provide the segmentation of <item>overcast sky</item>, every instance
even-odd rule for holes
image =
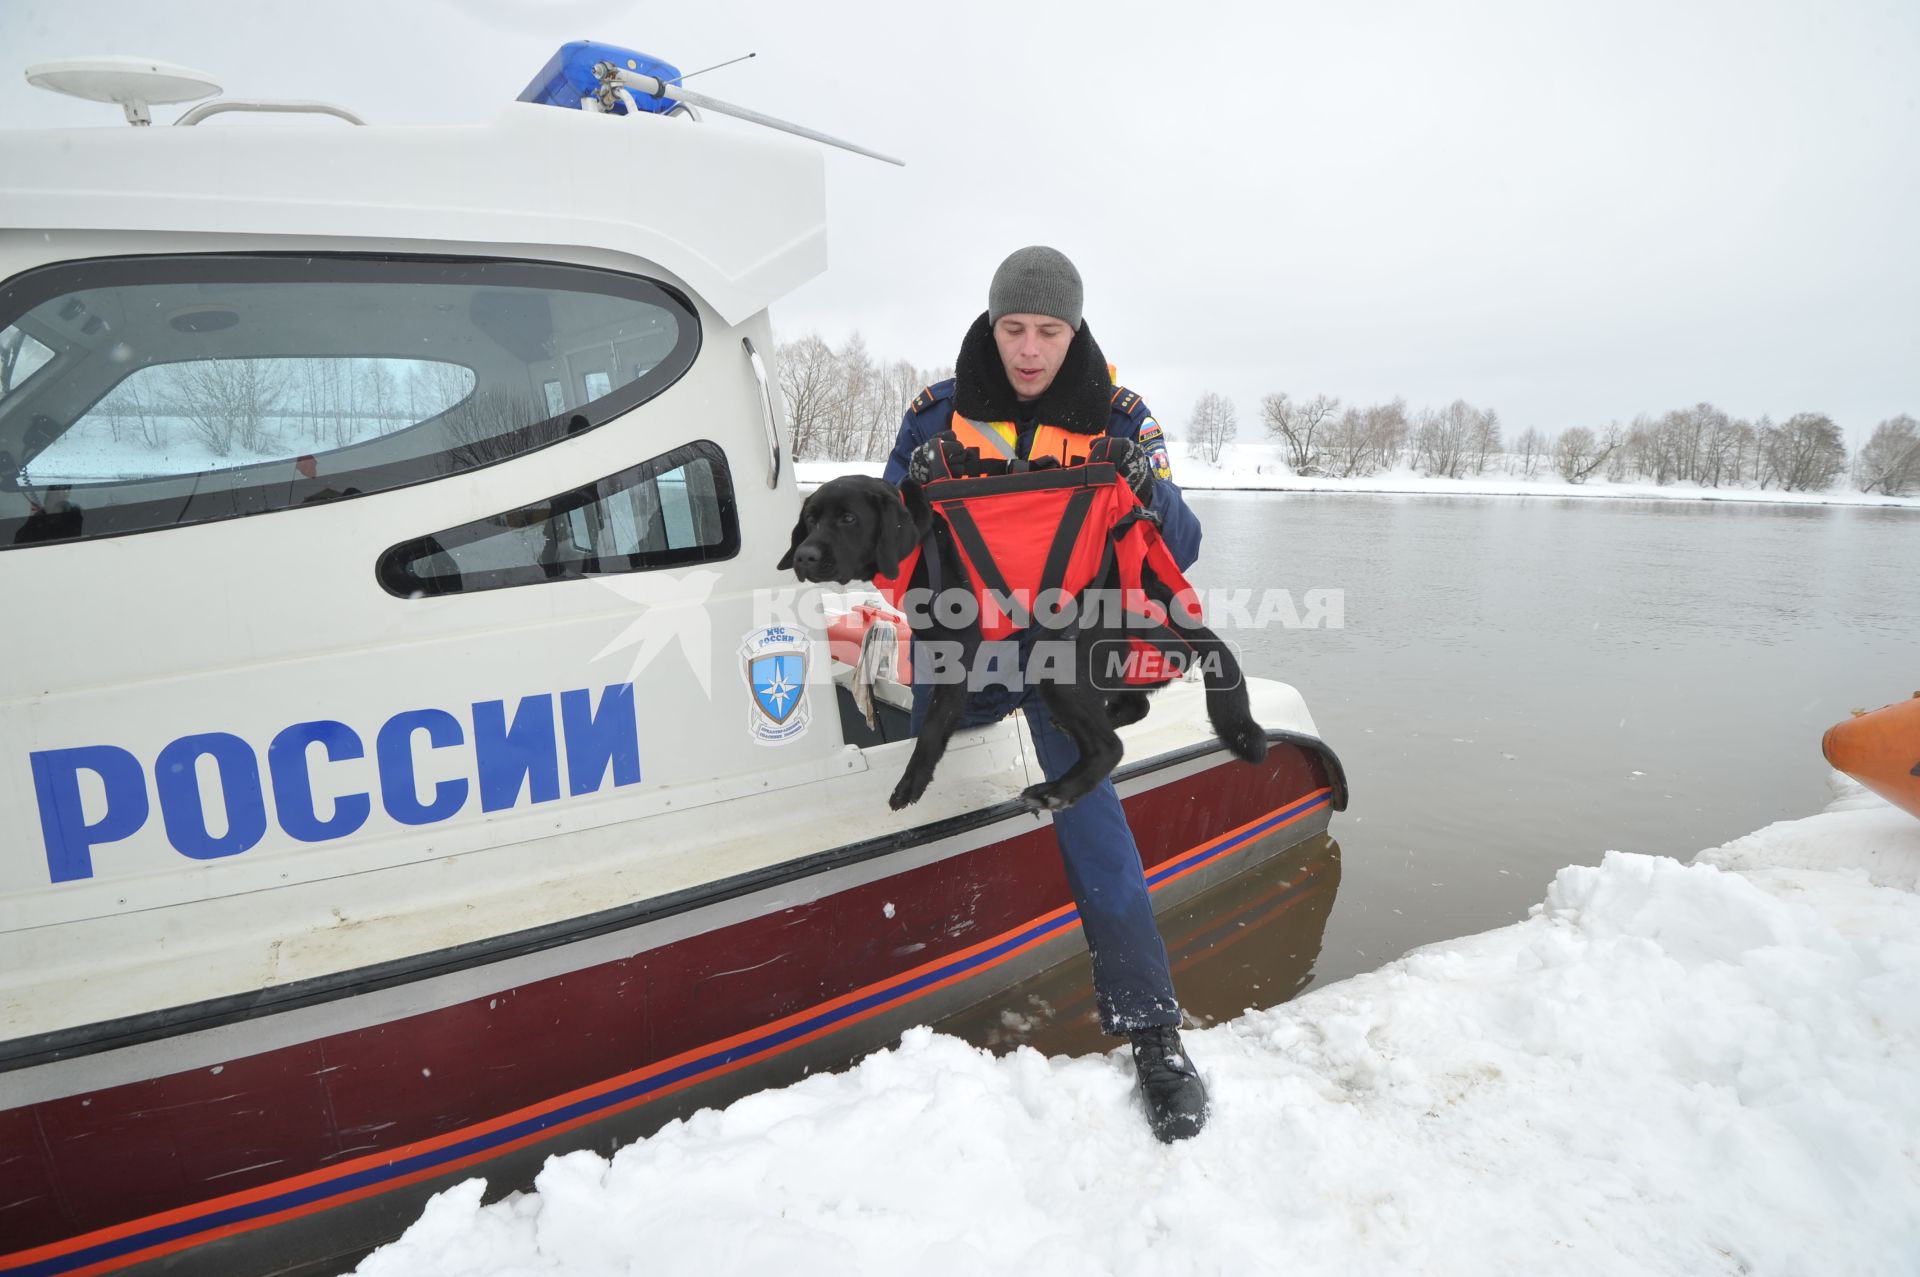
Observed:
[[[904,157],[905,171],[836,152],[828,159],[830,271],[773,308],[780,335],[863,333],[875,355],[949,364],[1000,257],[1024,243],[1052,243],[1076,259],[1087,282],[1087,316],[1109,357],[1176,434],[1202,390],[1234,399],[1246,438],[1267,391],[1326,392],[1359,403],[1404,395],[1414,407],[1462,398],[1499,410],[1508,431],[1604,423],[1707,399],[1742,417],[1827,411],[1859,442],[1880,418],[1920,410],[1920,10],[1914,0],[1775,3],[1486,3],[798,4],[386,0],[240,4],[8,0],[0,6],[0,127],[107,122],[111,111],[28,87],[19,71],[37,61],[104,53],[144,54],[208,71],[230,94],[335,100],[380,123],[482,119],[519,92],[560,42],[583,37],[639,48],[690,70],[753,50],[760,56],[689,86]]]

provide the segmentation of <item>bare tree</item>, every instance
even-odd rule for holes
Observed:
[[[847,460],[862,455],[879,413],[875,384],[878,372],[862,334],[855,330],[832,355],[839,391],[822,420],[822,437],[816,449],[818,456]]]
[[[1741,425],[1710,404],[1702,403],[1693,410],[1696,420],[1695,449],[1691,464],[1690,477],[1706,486],[1719,487],[1728,482],[1734,482],[1741,442]]]
[[[1780,426],[1768,426],[1759,432],[1762,489],[1775,482],[1782,490],[1826,490],[1846,468],[1846,452],[1843,437],[1837,424],[1823,414],[1803,413],[1794,416]]]
[[[322,424],[326,415],[324,359],[310,356],[301,358],[294,373],[292,387],[297,412],[303,421],[313,443],[318,444],[322,441]]]
[[[471,371],[454,364],[437,362],[425,362],[410,367],[406,379],[406,420],[413,422],[425,421],[451,410],[476,391],[477,379]],[[554,412],[545,400],[543,391],[542,402],[534,407],[541,418]]]
[[[1699,417],[1693,410],[1683,409],[1663,415],[1658,430],[1662,453],[1663,472],[1660,482],[1665,483],[1693,478],[1693,462],[1698,453]],[[1710,405],[1701,405],[1711,412]]]
[[[1286,392],[1275,392],[1264,396],[1261,402],[1262,421],[1268,435],[1286,444],[1286,460],[1297,473],[1312,457],[1311,448],[1303,448],[1300,436],[1299,408]]]
[[[168,370],[171,395],[193,430],[215,456],[226,457],[237,447],[256,452],[261,447],[264,420],[278,407],[287,379],[277,361],[236,358],[200,360],[175,365]]]
[[[1384,404],[1348,408],[1321,433],[1323,471],[1335,477],[1345,478],[1369,475],[1395,465],[1409,438],[1410,429],[1404,399],[1397,398]]]
[[[1237,415],[1231,401],[1216,392],[1203,392],[1197,401],[1188,422],[1188,439],[1196,454],[1206,459],[1209,464],[1218,465],[1224,453],[1225,447],[1237,435]]]
[[[1430,477],[1444,470],[1444,416],[1440,411],[1429,407],[1423,407],[1414,414],[1411,424],[1411,441],[1413,453],[1413,464]]]
[[[1530,426],[1516,439],[1515,446],[1519,456],[1522,476],[1527,479],[1535,479],[1541,461],[1547,453],[1547,440],[1538,428]]]
[[[525,450],[520,435],[525,426],[548,418],[545,401],[536,401],[531,390],[517,392],[480,390],[467,395],[438,415],[438,424],[453,442],[448,453],[463,467],[480,467],[519,455]]]
[[[902,414],[922,387],[942,379],[945,374],[927,372],[902,358],[883,363],[869,354],[864,339],[856,332],[836,355],[847,399],[844,415],[847,427],[830,452],[817,453],[839,459],[886,460],[897,437]]]
[[[1463,400],[1456,399],[1444,410],[1423,409],[1417,416],[1413,438],[1416,461],[1426,475],[1459,479],[1482,428],[1482,415]]]
[[[365,383],[366,388],[363,398],[368,414],[376,423],[371,431],[363,431],[361,438],[386,434],[394,428],[400,416],[400,388],[389,361],[382,359],[360,360],[360,374]]]
[[[1871,493],[1877,488],[1885,495],[1898,496],[1920,488],[1920,424],[1911,416],[1903,414],[1880,422],[1858,456],[1855,467],[1855,481],[1862,492]]]
[[[1728,466],[1726,481],[1731,484],[1740,484],[1745,482],[1757,472],[1757,432],[1754,424],[1743,419],[1731,423],[1730,431],[1731,439],[1727,446]]]
[[[797,458],[831,455],[822,446],[847,392],[833,350],[815,333],[777,347],[778,378],[787,408],[793,454]]]
[[[1726,480],[1739,435],[1728,415],[1707,402],[1671,411],[1656,420],[1639,417],[1627,437],[1622,460],[1636,473],[1663,485],[1677,481],[1694,481],[1717,487]]]
[[[856,330],[835,350],[815,333],[776,346],[777,375],[786,407],[794,456],[803,459],[848,460],[884,460],[889,456],[897,435],[902,414],[921,388],[951,376],[952,369],[922,370],[904,358],[887,361],[874,357],[862,335]]]
[[[1333,421],[1340,406],[1339,398],[1317,393],[1312,399],[1297,403],[1284,393],[1268,394],[1262,401],[1262,417],[1267,432],[1287,443],[1287,463],[1297,473],[1310,473],[1317,467],[1320,457],[1319,435]]]
[[[876,408],[872,416],[873,424],[860,455],[866,460],[883,460],[888,457],[896,437],[902,413],[923,386],[936,379],[927,377],[907,359],[896,359],[887,365],[874,380]]]
[[[1490,408],[1476,414],[1471,441],[1475,474],[1484,473],[1488,460],[1500,452],[1502,445],[1500,422],[1496,411]]]
[[[1561,433],[1553,447],[1554,467],[1568,483],[1583,483],[1615,454],[1622,442],[1622,432],[1616,424],[1598,436],[1587,427],[1573,427]]]
[[[328,370],[332,399],[332,439],[336,447],[347,447],[358,438],[362,417],[362,383],[353,373],[352,360],[329,360]]]
[[[129,404],[124,394],[126,383],[122,382],[100,400],[91,415],[105,421],[112,442],[119,444],[130,427],[131,412]]]
[[[1405,398],[1397,397],[1386,403],[1368,407],[1363,415],[1369,447],[1369,464],[1373,470],[1390,470],[1399,464],[1402,453],[1408,448],[1411,431]]]
[[[1620,482],[1628,478],[1630,474],[1641,473],[1630,447],[1635,438],[1650,438],[1657,429],[1657,422],[1645,413],[1636,416],[1630,427],[1622,429],[1616,421],[1597,434],[1596,443],[1601,448],[1606,477],[1609,482]]]
[[[1652,481],[1663,486],[1673,481],[1677,473],[1677,451],[1674,442],[1678,434],[1677,421],[1680,414],[1671,412],[1656,420],[1644,415],[1637,417],[1627,432],[1620,451],[1614,459],[1619,473],[1612,477],[1623,478],[1629,473]]]
[[[1325,469],[1336,477],[1345,478],[1372,472],[1372,440],[1369,434],[1366,415],[1360,408],[1349,408],[1328,428],[1323,437]]]
[[[162,413],[147,388],[152,383],[146,378],[130,378],[115,391],[121,395],[127,413],[135,429],[135,437],[147,448],[157,451],[165,449],[170,441],[171,431],[168,417]]]

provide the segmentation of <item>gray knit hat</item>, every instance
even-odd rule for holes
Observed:
[[[1081,324],[1084,295],[1081,277],[1071,261],[1061,251],[1045,246],[1029,246],[1012,253],[998,268],[990,285],[988,310],[989,322],[996,322],[1005,314],[1036,314],[1058,317],[1077,330]]]

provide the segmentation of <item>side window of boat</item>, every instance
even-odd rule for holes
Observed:
[[[740,539],[734,494],[722,449],[710,442],[698,440],[577,489],[395,546],[380,557],[376,572],[383,587],[400,597],[419,598],[718,561],[738,554]]]
[[[213,255],[101,259],[38,268],[0,284],[0,548],[145,531],[256,514],[381,492],[509,460],[603,424],[667,389],[691,366],[701,341],[698,319],[684,296],[656,281],[594,269],[535,262],[372,256]]]

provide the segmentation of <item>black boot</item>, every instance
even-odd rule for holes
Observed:
[[[1203,1128],[1209,1112],[1209,1103],[1205,1087],[1183,1047],[1176,1027],[1160,1026],[1130,1033],[1135,1063],[1150,1127],[1157,1138],[1168,1144],[1195,1135]]]

